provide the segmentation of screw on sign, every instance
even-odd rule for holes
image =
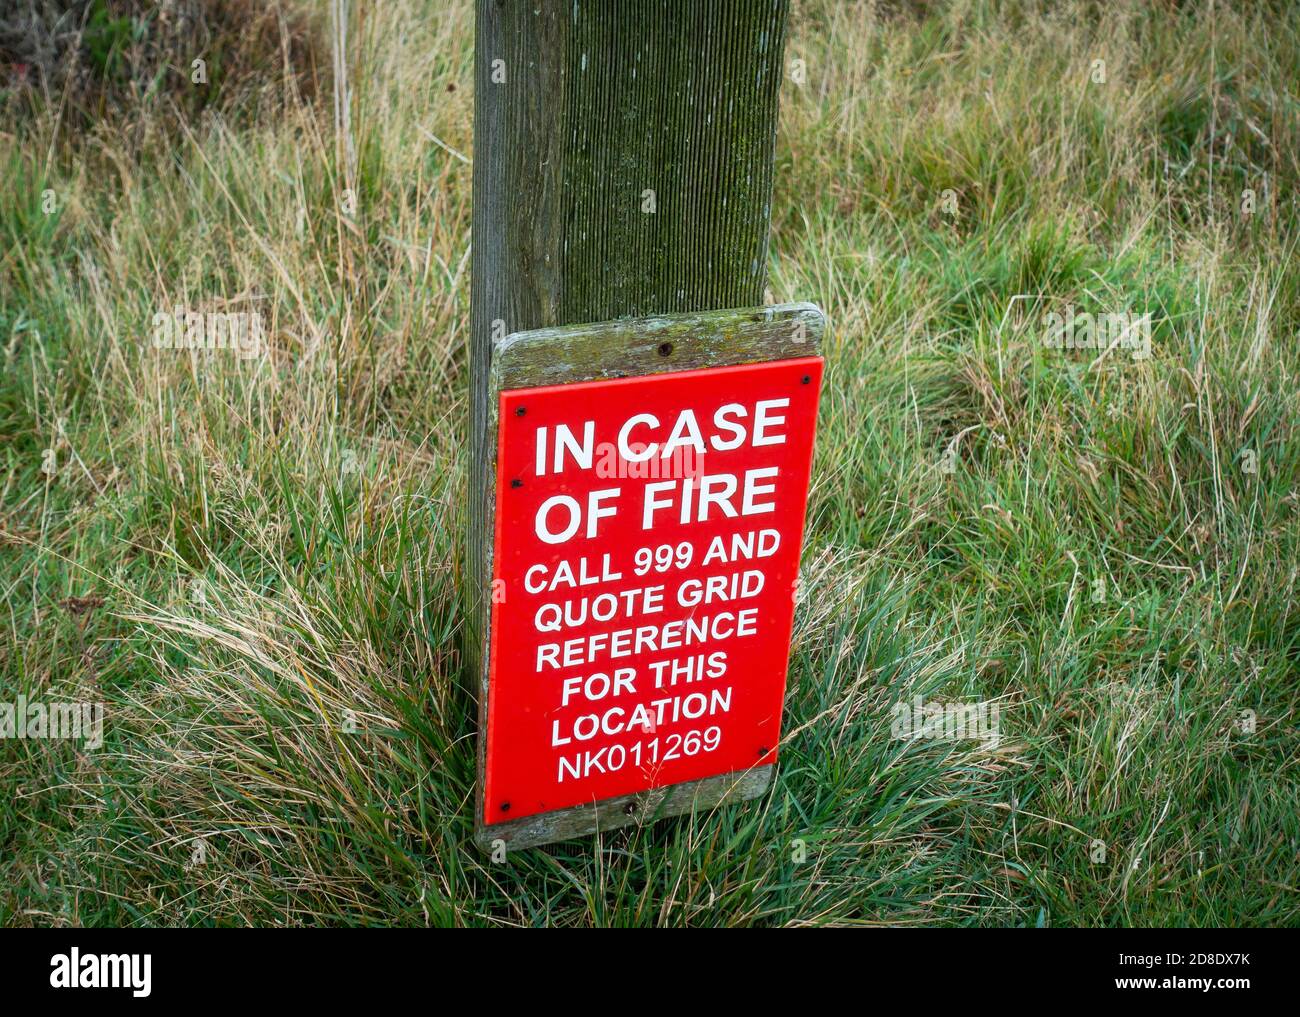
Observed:
[[[762,363],[500,391],[493,579],[504,593],[492,607],[482,825],[496,824],[772,764],[776,758],[822,366],[821,357],[799,357]]]

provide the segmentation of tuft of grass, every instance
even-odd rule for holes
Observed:
[[[291,90],[283,101],[194,117],[142,103],[79,133],[53,108],[0,122],[0,621],[0,698],[105,703],[104,744],[0,739],[0,921],[17,925],[813,925],[817,924],[1294,925],[1300,922],[1298,423],[1300,48],[1295,21],[1264,5],[795,3],[789,54],[808,70],[782,94],[770,278],[776,300],[814,299],[832,321],[779,777],[763,800],[491,860],[470,845],[474,771],[474,695],[459,658],[454,548],[461,520],[472,121],[471,5],[395,1],[357,11],[347,29],[343,109]],[[269,336],[264,356],[152,348],[152,315],[175,308],[261,313]],[[1152,358],[1044,347],[1044,313],[1061,307],[1151,315]],[[1002,734],[997,743],[894,738],[892,708],[915,700],[998,704]]]
[[[209,108],[241,121],[246,111],[256,116],[316,92],[320,73],[320,18],[312,6],[295,2],[240,0],[168,0],[167,4],[141,0],[11,0],[0,14],[0,117],[17,119],[55,105],[66,130],[88,130],[108,119],[119,129],[133,125],[143,135],[194,117]]]

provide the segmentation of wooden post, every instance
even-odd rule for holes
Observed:
[[[490,604],[490,485],[494,444],[490,372],[493,343],[527,330],[632,317],[762,305],[765,286],[774,142],[789,0],[477,0],[467,537],[462,574],[466,661],[477,680],[486,666],[483,641]]]

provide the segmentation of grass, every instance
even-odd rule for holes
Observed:
[[[534,925],[1300,925],[1299,391],[1300,21],[1288,4],[964,3],[890,16],[827,0],[795,4],[788,58],[805,60],[806,80],[783,90],[770,272],[773,299],[818,301],[833,322],[779,779],[758,802],[492,860],[472,849],[473,695],[459,660],[454,546],[461,519],[470,204],[472,19],[469,5],[392,0],[354,25],[352,157],[328,110],[290,97],[187,118],[150,106],[76,134],[52,114],[0,123],[0,700],[102,701],[107,718],[101,750],[63,741],[0,740],[0,922],[19,925],[459,924]],[[170,306],[263,312],[273,341],[265,357],[152,349],[150,319]],[[1063,306],[1152,314],[1152,358],[1043,348],[1042,313]],[[891,738],[891,706],[915,697],[1001,704],[999,745]],[[353,218],[339,210],[346,187],[359,195]]]

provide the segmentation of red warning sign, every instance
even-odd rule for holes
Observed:
[[[508,391],[500,393],[484,821],[490,824],[775,762],[778,744],[822,367],[821,357]]]

